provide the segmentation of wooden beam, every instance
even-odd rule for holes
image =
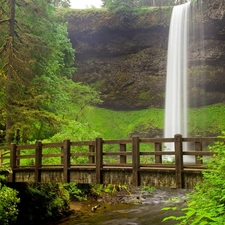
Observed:
[[[182,150],[183,152],[182,139],[182,135],[178,134],[177,134],[174,136],[175,140],[175,165],[176,171],[175,176],[176,184],[176,188],[182,188],[184,187],[183,180],[183,155]]]
[[[95,151],[95,145],[89,145],[89,152],[94,153]],[[89,163],[95,163],[95,156],[89,156]]]
[[[162,150],[162,143],[157,143],[156,141],[155,146],[155,151],[157,152],[161,152]],[[162,155],[155,155],[155,163],[160,164],[162,164]]]
[[[139,172],[140,168],[140,148],[139,137],[135,135],[135,136],[132,137],[132,160],[133,174],[132,172],[133,178],[133,185],[135,186],[139,186],[140,182]]]
[[[195,151],[202,151],[202,142],[200,141],[196,141],[195,144]],[[198,164],[203,164],[202,155],[196,155],[195,158],[195,163]]]
[[[65,141],[64,139],[63,146],[63,181],[66,183],[70,182],[70,176],[69,172],[70,166],[70,141],[71,140],[67,139]]]
[[[120,144],[120,152],[122,153],[126,152],[126,144]],[[120,163],[126,163],[126,155],[120,155]]]
[[[99,138],[96,138],[96,182],[97,184],[101,184],[103,183],[102,179],[102,175],[103,161],[103,139],[101,137],[97,137]]]
[[[10,165],[12,172],[9,177],[9,181],[11,182],[15,182],[15,174],[14,170],[16,167],[16,153],[17,145],[14,143],[13,142],[10,146]]]
[[[41,141],[37,141],[36,143],[35,154],[35,182],[41,182],[41,173],[40,169],[42,165],[42,143]]]

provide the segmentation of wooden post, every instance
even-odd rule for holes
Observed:
[[[120,144],[120,152],[126,152],[126,144]],[[120,163],[126,163],[126,155],[120,155]]]
[[[64,163],[64,158],[63,157],[64,153],[64,149],[62,145],[61,147],[61,154],[62,154],[61,159],[61,163],[63,166]]]
[[[41,174],[40,169],[42,166],[42,143],[41,141],[37,141],[36,143],[35,156],[35,182],[41,182]]]
[[[69,172],[70,164],[70,141],[71,140],[67,139],[65,141],[64,139],[63,146],[63,181],[66,183],[70,182],[70,176]]]
[[[95,156],[89,156],[89,163],[92,163],[90,164],[95,163]],[[95,146],[93,145],[89,145],[89,152],[93,153],[94,151],[95,153]]]
[[[96,138],[96,182],[97,184],[101,184],[103,183],[102,179],[102,175],[103,161],[103,139],[101,137],[97,137],[99,138]]]
[[[14,170],[16,167],[16,151],[17,147],[15,143],[12,143],[10,147],[10,165],[12,172],[12,174],[10,174],[9,181],[11,182],[15,182],[15,175]]]
[[[20,150],[17,150],[16,153],[16,166],[19,167],[20,165],[20,157],[19,159],[20,155]]]
[[[2,153],[2,150],[0,150],[0,168],[2,166],[3,162],[2,155],[3,157]]]
[[[196,141],[195,144],[195,151],[202,151],[202,142],[198,141]],[[202,156],[198,155],[198,157],[196,154],[195,159],[195,163],[198,164],[203,164]],[[200,137],[199,135],[198,137]]]
[[[139,136],[134,135],[132,138],[132,159],[133,175],[133,185],[135,186],[139,186],[140,180],[139,181],[140,176],[139,178],[140,162],[140,149]]]
[[[155,155],[155,163],[158,164],[162,164],[162,155]],[[155,143],[155,151],[157,152],[161,152],[162,150],[162,143]]]
[[[177,134],[174,136],[175,140],[175,167],[176,171],[175,172],[176,184],[176,188],[182,188],[184,187],[183,182],[183,152],[182,139],[182,135],[178,134]]]

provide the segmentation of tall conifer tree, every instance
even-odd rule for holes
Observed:
[[[74,52],[68,39],[66,25],[61,19],[57,17],[54,6],[55,1],[43,0],[0,0],[0,28],[1,32],[0,41],[0,73],[1,87],[0,96],[1,100],[0,107],[0,121],[2,129],[6,128],[6,142],[9,143],[17,139],[17,141],[22,138],[24,142],[32,132],[37,134],[44,127],[54,126],[58,120],[50,107],[51,103],[57,102],[56,96],[60,97],[56,87],[62,84],[64,78],[69,78],[74,70],[70,67],[74,61]]]

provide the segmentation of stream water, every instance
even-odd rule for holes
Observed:
[[[186,198],[185,194],[189,191],[188,190],[180,189],[168,189],[160,190],[155,191],[151,193],[145,192],[138,190],[132,195],[128,194],[122,197],[122,204],[115,204],[105,203],[101,198],[96,202],[91,202],[83,203],[77,206],[79,210],[75,212],[75,214],[55,224],[56,225],[122,225],[172,225],[177,223],[171,220],[166,221],[162,222],[163,218],[172,215],[181,215],[181,210],[173,211],[172,210],[166,211],[162,211],[161,209],[166,206],[175,206],[181,207]],[[175,202],[164,205],[168,200],[173,198],[178,196],[178,200]],[[99,206],[94,212],[91,210],[95,206]]]

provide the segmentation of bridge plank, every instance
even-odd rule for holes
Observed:
[[[214,152],[208,151],[193,151],[189,150],[187,151],[183,151],[183,155],[194,155],[199,156],[197,155],[204,156],[211,156],[215,154]]]
[[[85,152],[79,153],[75,152],[77,153],[70,153],[70,156],[96,156],[96,153],[94,152]]]
[[[18,151],[21,150],[32,150],[30,149],[35,150],[36,146],[35,144],[27,144],[25,145],[17,145],[16,148]]]
[[[153,153],[153,151],[151,152],[140,152],[140,155],[153,155],[157,156],[162,155],[175,155],[175,151],[164,151],[160,152],[159,150],[159,152],[155,152],[155,150]]]
[[[10,150],[10,146],[0,146],[0,150]]]
[[[68,169],[72,171],[73,170],[94,170],[95,171],[96,170],[96,166],[94,165],[95,166],[88,165],[90,166],[84,165],[86,166],[79,166],[81,165],[77,166],[72,165],[72,166]]]
[[[75,142],[73,141],[71,142],[71,146],[85,146],[94,145],[95,147],[95,141],[94,140],[92,141],[79,141]]]
[[[27,155],[20,155],[15,158],[20,159],[22,159],[27,158],[25,159],[30,158],[35,158],[36,155],[34,154],[29,154]]]
[[[122,139],[118,140],[103,140],[103,144],[119,144],[117,145],[122,144],[131,144],[132,142],[132,140],[130,139]]]
[[[127,170],[132,171],[132,167],[124,167],[120,168],[122,167],[110,166],[103,166],[103,170],[110,170],[108,171],[112,170],[121,171]]]
[[[183,138],[181,139],[185,142],[225,142],[225,138],[209,137],[193,137],[191,138]]]
[[[171,171],[175,171],[175,167],[170,167],[172,168],[168,167],[140,167],[140,172],[141,170],[156,171],[166,171],[170,172]]]
[[[42,157],[45,158],[56,157],[60,157],[64,156],[63,153],[50,153],[52,154],[48,153],[44,153],[43,155],[42,153]]]
[[[42,148],[60,148],[64,145],[63,144],[62,142],[55,142],[53,143],[42,143]]]
[[[140,143],[157,143],[155,142],[159,143],[172,142],[174,142],[174,138],[140,138],[139,141],[140,139]]]
[[[132,155],[132,154],[131,150],[130,152],[103,152],[103,155],[110,156],[110,155],[113,156],[121,155],[122,156],[128,155]]]

